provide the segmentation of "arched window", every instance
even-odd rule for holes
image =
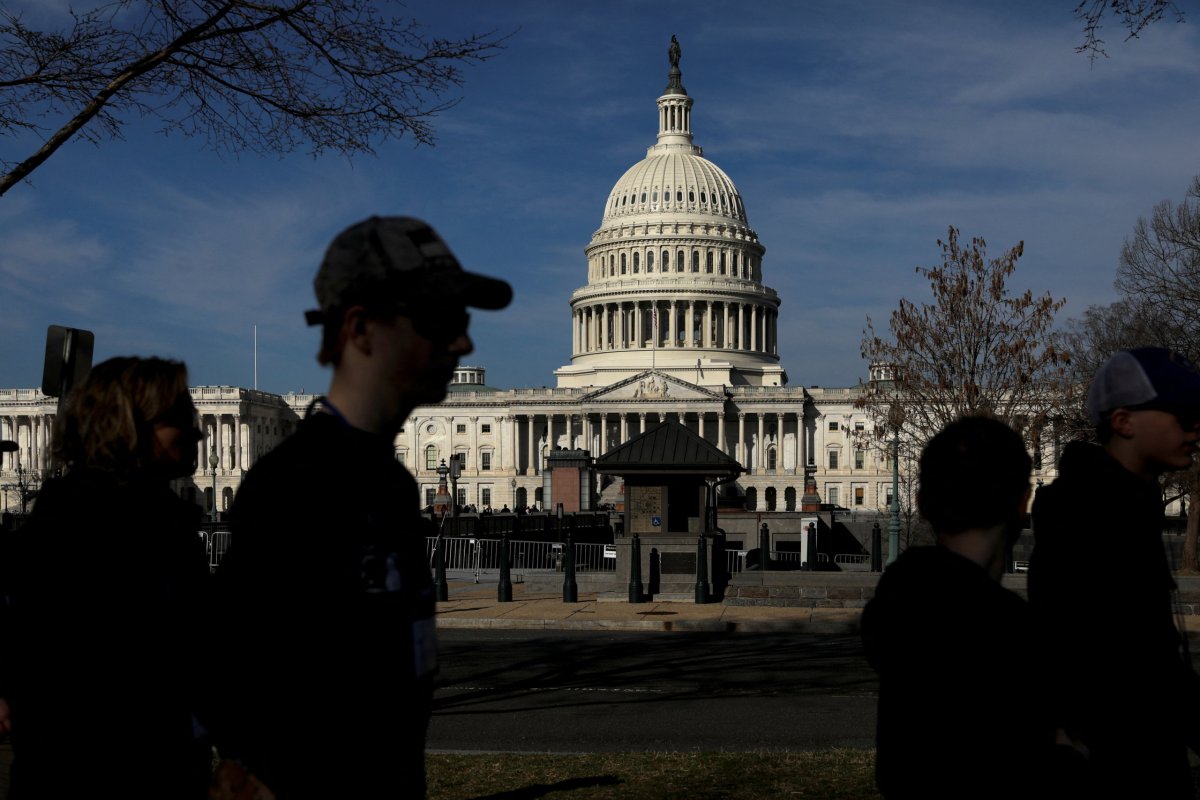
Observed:
[[[648,251],[646,261],[646,272],[653,272],[654,264],[654,255],[653,251]]]
[[[685,253],[683,250],[679,250],[677,254],[676,265],[677,272],[681,272],[685,271],[686,259]]]
[[[676,195],[676,201],[681,203],[683,200],[683,195],[682,190],[677,190]]]
[[[641,195],[641,197],[640,202],[644,204],[647,200],[647,194],[644,190]]]
[[[623,276],[627,271],[626,260],[626,254],[621,252],[620,257],[620,272]]]
[[[688,195],[688,203],[695,203],[695,195],[694,190],[689,190]]]
[[[746,489],[745,500],[745,504],[746,510],[751,511],[757,510],[757,491],[755,487],[750,487]]]
[[[714,270],[714,255],[711,250],[706,253],[706,274],[712,274]]]
[[[693,251],[692,266],[692,273],[698,273],[700,268],[700,255],[698,251]]]
[[[700,201],[702,205],[707,205],[707,197],[706,192],[702,190],[700,194]]]
[[[724,251],[721,251],[719,258],[719,274],[726,275],[726,255]]]
[[[661,271],[665,272],[669,271],[670,264],[670,260],[669,251],[663,250],[661,255],[662,255]]]
[[[777,467],[777,447],[770,447],[767,452],[767,468],[774,471]]]
[[[438,452],[436,446],[431,444],[426,447],[425,452],[425,470],[436,470],[438,463]]]
[[[640,256],[639,252],[635,251],[632,255],[632,268],[633,273],[638,273],[640,265]]]
[[[777,496],[775,487],[768,487],[765,492],[765,498],[767,510],[772,511],[776,510],[776,498]]]

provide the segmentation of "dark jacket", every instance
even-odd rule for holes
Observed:
[[[1053,747],[1053,730],[1047,718],[1040,716],[1033,675],[1027,603],[992,579],[981,566],[942,547],[922,547],[907,550],[884,573],[862,617],[862,634],[868,660],[880,675],[876,775],[879,788],[887,798],[1007,798],[1025,794],[1038,763]]]
[[[221,755],[238,757],[283,799],[314,797],[422,797],[424,793],[423,751],[436,661],[433,588],[424,552],[425,521],[419,516],[416,483],[394,458],[392,441],[352,428],[330,414],[318,413],[303,421],[295,434],[258,462],[247,474],[231,510],[232,542],[218,570],[215,585],[222,622],[215,647],[221,690],[212,726]]]
[[[1162,542],[1163,508],[1160,486],[1130,473],[1098,446],[1074,442],[1063,452],[1057,480],[1039,490],[1032,510],[1036,541],[1029,572],[1029,598],[1039,633],[1056,723],[1089,748],[1092,775],[1113,797],[1129,791],[1145,797],[1193,797],[1186,755],[1187,740],[1200,726],[1200,682],[1182,658],[1181,641],[1173,620],[1173,580]]]
[[[12,535],[2,568],[10,605],[4,659],[5,681],[12,712],[14,757],[13,799],[83,797],[104,794],[132,798],[179,798],[204,796],[210,759],[207,746],[194,740],[193,719],[204,674],[199,669],[208,568],[197,524],[199,509],[177,498],[164,481],[121,481],[105,473],[80,470],[44,484],[28,523]]]

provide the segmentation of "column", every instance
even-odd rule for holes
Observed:
[[[766,446],[765,439],[765,414],[759,411],[756,415],[758,424],[756,461],[756,468],[760,470],[765,469],[766,462],[765,457]]]
[[[607,412],[600,412],[600,439],[599,444],[600,456],[608,451],[607,443]]]
[[[249,423],[242,421],[242,417],[238,414],[239,438],[239,446],[240,450],[239,463],[243,470],[248,469],[252,464],[252,454],[250,444],[250,427]]]
[[[667,302],[668,312],[668,327],[669,347],[674,347],[678,346],[676,315],[677,311],[676,301],[671,300]]]
[[[534,430],[535,424],[535,414],[526,414],[527,426],[527,461],[525,471],[525,475],[536,475],[536,470],[537,454],[535,448]]]
[[[745,308],[744,304],[739,303],[737,307],[738,309],[738,317],[737,321],[738,327],[736,348],[743,351],[745,349],[744,323],[744,312]]]
[[[758,312],[759,310],[757,305],[751,305],[750,314],[750,334],[749,349],[756,352],[759,348],[758,341]]]
[[[601,349],[606,350],[610,349],[609,338],[609,332],[610,328],[609,321],[609,312],[608,305],[604,304],[601,308]]]
[[[12,425],[10,417],[0,417],[0,439],[11,440],[15,438],[12,434]],[[0,454],[0,469],[8,470],[12,469],[13,454],[6,452]]]
[[[619,432],[620,444],[623,444],[628,441],[628,416],[626,412],[620,412],[620,428]]]
[[[738,411],[738,439],[736,459],[744,466],[746,466],[745,425],[745,412]]]
[[[634,349],[642,349],[644,345],[643,325],[642,314],[642,303],[638,301],[634,303]]]
[[[780,412],[776,414],[776,438],[777,460],[776,459],[777,470],[781,475],[788,471],[788,466],[785,460],[786,457],[784,429],[784,414]]]
[[[693,333],[695,328],[694,319],[694,301],[687,301],[686,318],[686,325],[685,346],[690,348],[695,346],[693,338]]]
[[[639,432],[644,434],[646,429],[646,412],[639,412]]]
[[[699,437],[703,440],[705,433],[705,420],[706,412],[702,411],[698,411],[698,428],[697,432]]]
[[[722,309],[721,348],[729,349],[729,308],[727,302],[722,302]]]
[[[796,434],[797,438],[796,459],[796,466],[797,474],[801,475],[805,474],[807,446],[807,433],[805,426],[803,407],[801,405],[801,410],[796,413]]]
[[[712,327],[712,302],[707,300],[704,304],[703,317],[703,329],[702,340],[704,348],[710,348],[713,346]]]
[[[725,432],[725,414],[723,409],[717,413],[718,429],[718,444],[720,451],[727,454],[727,448]]]

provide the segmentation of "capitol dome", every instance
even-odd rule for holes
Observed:
[[[749,226],[744,202],[733,181],[692,142],[692,98],[682,86],[679,47],[673,36],[667,87],[657,100],[659,131],[645,158],[625,171],[605,200],[601,223],[587,248],[588,283],[572,294],[572,364],[555,371],[560,387],[603,386],[650,370],[667,373],[704,385],[785,385],[776,345],[779,295],[762,283],[761,265],[765,249]]]

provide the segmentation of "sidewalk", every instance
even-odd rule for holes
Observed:
[[[442,629],[489,629],[747,632],[784,631],[829,634],[853,634],[858,632],[861,609],[748,606],[728,606],[718,603],[698,605],[693,602],[660,601],[631,604],[620,598],[599,597],[594,593],[578,593],[578,603],[563,603],[561,593],[528,593],[522,584],[513,584],[513,602],[498,603],[495,584],[480,584],[450,580],[450,600],[437,605],[437,626]]]

